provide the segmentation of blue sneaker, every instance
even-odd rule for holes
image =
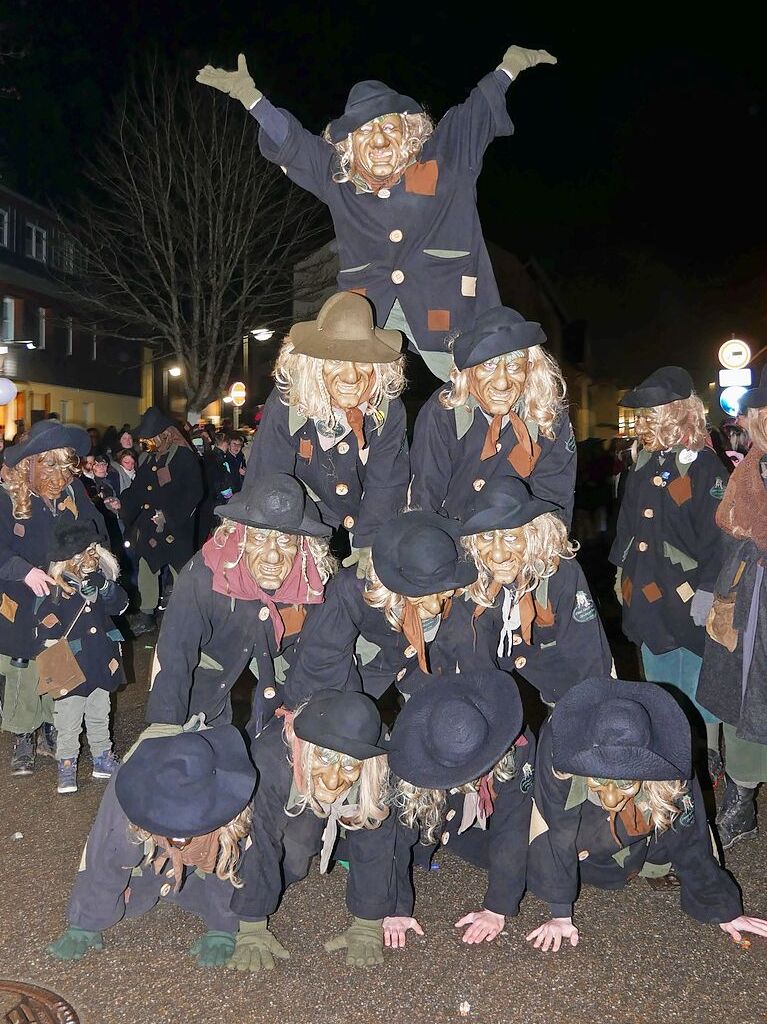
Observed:
[[[120,764],[110,748],[93,758],[93,764],[92,777],[98,779],[109,779]]]
[[[59,794],[64,794],[76,792],[78,788],[77,783],[77,758],[69,758],[57,761],[58,767],[58,783],[57,790]]]

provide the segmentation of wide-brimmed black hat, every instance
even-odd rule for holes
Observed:
[[[53,532],[47,558],[51,562],[66,561],[85,550],[92,544],[98,542],[99,538],[95,523],[91,520],[76,520],[57,518],[54,522]]]
[[[528,321],[519,312],[509,307],[499,306],[488,309],[477,317],[472,328],[460,334],[453,344],[453,358],[457,369],[461,370],[478,365],[487,360],[509,353],[544,344],[547,339],[540,323]]]
[[[586,679],[570,688],[557,703],[551,718],[554,770],[587,777],[649,781],[667,781],[691,778],[691,734],[685,714],[670,694],[656,683],[621,681],[608,676]]]
[[[384,523],[378,530],[372,546],[372,559],[376,574],[385,587],[394,593],[410,597],[419,597],[467,586],[477,579],[476,567],[459,545],[460,523],[433,512],[413,511],[402,513]]]
[[[130,822],[150,832],[167,837],[187,838],[206,834],[228,823],[242,811],[252,797],[258,773],[250,761],[242,735],[234,726],[224,725],[213,729],[143,740],[118,770],[116,780],[116,797]]]
[[[54,450],[72,448],[79,457],[89,454],[91,447],[91,439],[86,430],[79,426],[63,424],[57,420],[46,419],[37,421],[20,441],[5,448],[4,455],[4,464],[12,468],[25,458]]]
[[[366,80],[356,83],[350,90],[343,115],[331,122],[329,126],[329,135],[333,143],[343,140],[349,134],[376,117],[390,113],[422,113],[423,107],[411,97],[396,92],[382,82],[375,80]]]
[[[288,336],[296,353],[321,359],[354,362],[388,363],[398,359],[402,353],[403,337],[399,331],[382,329],[375,326],[373,306],[368,299],[354,292],[342,291],[331,296],[322,306],[315,320],[293,324]]]
[[[521,731],[523,719],[522,704],[517,686],[510,674],[491,668],[449,675],[433,675],[422,685],[413,684],[412,695],[397,716],[388,745],[390,770],[402,780],[419,787],[442,789],[452,788],[478,779],[497,763],[511,746]]]
[[[536,497],[524,481],[515,477],[491,479],[482,490],[474,494],[460,529],[460,536],[471,536],[482,532],[517,528],[529,523],[544,513],[561,511],[561,506],[544,499]]]
[[[215,507],[215,514],[245,525],[278,531],[290,534],[323,537],[331,536],[332,528],[322,522],[317,505],[306,493],[302,485],[295,477],[282,473],[272,473],[259,477],[257,481],[233,496],[228,503]]]
[[[675,366],[665,366],[655,371],[634,389],[626,393],[619,401],[620,406],[628,408],[651,408],[668,404],[674,401],[689,398],[693,391],[693,381],[688,371],[681,367]]]
[[[131,430],[131,435],[135,438],[153,438],[158,436],[170,427],[176,427],[177,423],[167,415],[158,407],[153,405],[145,411],[138,425]]]
[[[767,364],[762,369],[758,386],[748,391],[742,400],[741,406],[743,410],[750,409],[761,409],[767,407]]]
[[[375,702],[362,692],[325,689],[316,692],[305,706],[293,719],[294,733],[302,740],[363,760],[386,753],[388,749],[382,745],[382,722]]]

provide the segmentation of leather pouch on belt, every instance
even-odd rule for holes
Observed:
[[[726,597],[716,596],[706,621],[706,631],[711,638],[732,653],[736,648],[739,635],[733,624],[735,607],[735,593]]]
[[[63,697],[84,682],[86,678],[76,659],[69,642],[66,638],[61,638],[38,654],[36,661],[39,674],[38,694],[42,695],[49,694],[54,699]]]

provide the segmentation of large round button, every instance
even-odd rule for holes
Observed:
[[[95,634],[97,633],[97,629],[96,627],[92,627],[89,629],[89,633],[91,634]]]
[[[416,653],[416,648],[411,645],[405,649],[404,653],[405,657],[409,658],[413,657]]]
[[[354,517],[349,515],[344,518],[343,522],[343,526],[348,530],[352,529],[355,523]]]
[[[174,878],[175,876],[175,869],[172,867],[165,872],[165,876],[169,878]]]
[[[445,816],[447,821],[451,821],[455,816],[456,815],[456,811],[454,809],[450,809]]]
[[[160,896],[166,896],[171,890],[171,885],[167,883],[164,883],[160,890]]]
[[[336,494],[340,496],[345,496],[348,492],[348,485],[345,483],[338,483],[335,488]]]
[[[393,242],[400,242],[403,237],[403,232],[399,229],[393,229],[389,235],[389,239]]]
[[[446,845],[448,842],[450,837],[450,833],[448,832],[444,832],[441,837],[441,841],[442,845]]]
[[[70,691],[66,688],[62,688],[60,691],[60,695],[64,696],[65,695]]]
[[[265,621],[269,618],[270,614],[268,607],[264,607],[259,610],[258,616],[261,621]]]
[[[644,552],[648,550],[648,546],[649,546],[647,542],[642,541],[638,543],[637,547],[640,552]]]
[[[154,466],[154,464],[151,468],[153,472],[157,472],[157,466]]]
[[[513,645],[517,645],[522,644],[523,640],[522,636],[518,634],[514,634],[512,640]]]
[[[397,681],[400,681],[406,674],[407,670],[403,668],[397,673],[396,677]]]
[[[478,479],[473,482],[473,487],[476,491],[480,491],[484,487],[485,483],[485,479]]]
[[[84,611],[86,614],[91,612],[91,607],[89,604],[85,606]]]
[[[144,504],[143,507],[144,510],[149,510],[150,507],[149,504]]]
[[[349,450],[349,444],[345,441],[341,441],[337,446],[338,453],[343,455],[347,454]]]
[[[649,519],[654,517],[654,510],[651,508],[647,508],[643,510],[643,513],[644,517]]]
[[[392,282],[396,284],[402,284],[406,276],[402,270],[396,270],[392,272],[391,277]]]
[[[147,485],[147,491],[151,491],[153,490],[153,486],[151,485]]]
[[[663,477],[657,475],[652,478],[652,482],[654,486],[658,487],[663,486]]]
[[[386,199],[390,197],[391,193],[388,188],[381,188],[377,193],[378,198]]]
[[[264,697],[268,700],[274,699],[276,695],[276,691],[274,687],[269,686],[264,689]]]
[[[518,669],[522,669],[526,664],[526,658],[522,656],[515,659],[515,667]]]

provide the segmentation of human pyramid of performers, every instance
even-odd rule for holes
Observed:
[[[154,651],[144,733],[120,761],[113,755],[108,725],[110,694],[124,681],[119,634],[113,620],[127,605],[101,519],[76,473],[90,441],[82,428],[43,420],[7,453],[0,504],[0,669],[6,677],[4,729],[49,739],[59,766],[59,792],[75,792],[80,730],[85,722],[95,775],[107,784],[75,877],[64,931],[47,953],[70,961],[109,946],[108,929],[167,900],[202,919],[207,930],[189,951],[201,967],[268,970],[292,954],[280,940],[280,900],[286,888],[305,879],[316,856],[320,872],[345,872],[349,927],[324,943],[357,967],[379,965],[419,934],[417,879],[441,846],[486,872],[485,900],[454,922],[466,945],[494,940],[516,914],[527,890],[549,905],[550,918],[518,941],[548,952],[579,944],[577,897],[582,884],[617,890],[639,876],[655,889],[678,889],[683,911],[739,941],[748,931],[767,937],[767,921],[745,916],[739,889],[716,852],[699,778],[726,788],[715,825],[723,849],[756,834],[754,791],[767,776],[765,551],[767,547],[767,379],[746,398],[751,450],[729,479],[707,439],[704,409],[684,368],[660,367],[621,400],[636,411],[638,445],[627,478],[611,553],[625,635],[640,648],[645,681],[618,680],[600,617],[570,538],[577,454],[563,377],[541,326],[500,302],[474,199],[488,143],[513,131],[506,104],[507,87],[527,68],[557,62],[546,51],[510,46],[497,67],[435,125],[417,102],[376,80],[354,84],[343,113],[318,137],[261,94],[240,54],[236,72],[205,66],[196,80],[239,100],[255,119],[261,153],[330,208],[339,248],[338,287],[311,321],[294,323],[283,342],[242,488],[216,510],[216,525],[197,553],[193,542],[196,455],[170,418],[153,406],[136,428],[145,448],[119,513],[136,558],[142,611],[153,613],[164,566],[176,577]],[[416,354],[442,383],[420,410],[409,445],[404,404],[404,349]],[[248,725],[233,725],[232,687],[248,669],[254,681]],[[541,698],[535,731],[528,725],[517,683],[521,677]],[[710,749],[702,770],[694,756],[697,738]],[[723,721],[727,764],[717,750]]]

